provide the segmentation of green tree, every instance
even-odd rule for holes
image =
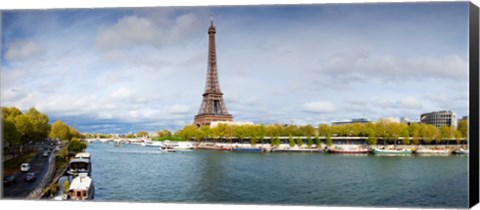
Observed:
[[[296,140],[297,145],[300,147],[303,145],[303,141],[302,141],[301,137],[297,137]]]
[[[41,113],[34,108],[32,106],[25,114],[25,115],[28,119],[32,127],[31,134],[31,136],[32,140],[37,141],[41,141],[48,137],[50,130],[49,117],[45,114]]]
[[[6,154],[9,150],[10,154],[15,155],[15,148],[20,144],[21,140],[21,136],[18,132],[16,128],[14,123],[10,120],[8,120],[2,119],[3,131],[3,141],[4,151]],[[7,148],[9,149],[7,151],[6,147]]]
[[[168,130],[165,129],[161,131],[157,131],[157,135],[160,137],[171,137],[172,135],[172,133]]]
[[[441,141],[447,141],[448,144],[448,141],[455,138],[456,132],[457,130],[454,128],[453,127],[444,125],[440,127],[440,138],[437,138]]]
[[[400,137],[402,137],[402,144],[405,145],[409,145],[410,143],[410,138],[409,133],[408,126],[401,124],[400,127]]]
[[[310,147],[312,146],[313,142],[310,135],[308,136],[307,137],[307,146]]]
[[[78,139],[74,137],[70,141],[67,145],[67,150],[72,153],[76,153],[81,152],[85,149],[87,148],[87,144],[84,142],[79,141]]]
[[[372,129],[373,130],[369,130],[368,134],[367,143],[369,145],[377,145],[377,138],[374,130]]]
[[[18,108],[14,107],[2,107],[2,118],[8,120],[12,122],[14,122],[16,116],[20,115],[24,115],[23,114]]]
[[[468,121],[467,119],[463,119],[463,120],[458,121],[457,130],[460,131],[461,134],[463,138],[468,139]]]
[[[426,144],[429,144],[438,138],[439,138],[439,130],[435,126],[427,124],[420,124],[420,134],[423,140]]]
[[[32,140],[33,127],[30,121],[26,115],[19,115],[15,117],[15,126],[17,129],[17,130],[21,137],[21,140],[22,144],[25,144]]]
[[[412,143],[417,145],[421,142],[419,141],[420,135],[420,125],[416,123],[411,123],[408,127],[409,133],[412,138]]]
[[[289,135],[289,145],[290,147],[294,147],[295,146],[295,142],[292,135]]]
[[[192,125],[186,125],[184,128],[177,132],[177,135],[183,139],[188,141],[192,139],[196,134],[197,131],[198,133],[198,127],[196,125],[190,124]]]
[[[62,140],[66,140],[70,139],[70,127],[63,122],[59,120],[57,120],[57,121],[53,123],[49,136],[51,138]]]
[[[147,131],[139,131],[136,136],[137,136],[137,138],[143,137],[141,138],[145,137],[148,137],[149,135]]]
[[[210,127],[211,126],[203,125],[200,128],[200,132],[202,136],[202,138],[208,139],[212,139],[213,133]]]
[[[331,130],[329,126],[326,124],[320,124],[318,128],[318,134],[321,136],[326,136],[330,134],[331,134]]]
[[[333,142],[331,138],[330,134],[327,134],[326,139],[326,143],[328,147],[329,145],[329,147],[333,145]]]
[[[250,144],[253,146],[255,146],[257,142],[257,138],[258,137],[254,136],[250,138]]]
[[[321,146],[321,142],[319,138],[319,136],[317,133],[314,138],[316,146],[318,147],[316,148],[320,148]]]

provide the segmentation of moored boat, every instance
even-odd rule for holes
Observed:
[[[465,155],[469,154],[469,150],[465,150],[462,148],[455,150],[451,153],[453,154],[460,155]]]
[[[145,146],[150,147],[160,147],[164,144],[161,142],[152,142],[150,143],[145,143]],[[143,147],[143,144],[142,145]]]
[[[90,155],[89,153],[78,153],[75,158],[70,161],[69,164],[68,168],[66,172],[68,174],[76,176],[77,175],[81,173],[87,174],[89,176],[91,173],[92,168],[91,164]]]
[[[416,149],[415,151],[415,154],[420,155],[450,155],[451,153],[451,151],[447,149],[437,149],[439,148],[429,149],[424,148],[420,149]]]
[[[261,152],[263,151],[262,148],[247,148],[237,147],[233,147],[232,150],[234,151],[249,152]]]
[[[175,152],[176,150],[174,147],[166,145],[164,145],[159,148],[161,152]]]
[[[86,176],[88,175],[83,173],[78,176],[72,180],[72,182],[69,187],[67,199],[70,200],[93,200],[94,198],[94,188],[93,181],[90,177]]]
[[[410,149],[382,149],[376,148],[371,151],[375,154],[382,155],[405,155],[412,154],[412,150]]]
[[[332,148],[328,148],[327,151],[330,153],[336,153],[353,154],[360,154],[367,153],[369,152],[368,148],[364,147],[350,147],[336,146]]]

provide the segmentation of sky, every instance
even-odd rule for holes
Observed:
[[[51,122],[62,120],[81,132],[96,133],[122,133],[168,129],[174,131],[192,123],[202,101],[207,71],[208,31],[210,14],[214,15],[218,69],[220,85],[228,111],[236,121],[247,121],[264,124],[277,123],[310,124],[315,125],[359,118],[373,120],[405,117],[418,122],[421,113],[450,109],[460,117],[468,115],[468,2],[438,2],[434,3],[395,3],[232,6],[66,9],[2,10],[1,43],[1,83],[0,100],[1,106],[15,106],[25,111],[32,106],[49,116]]]

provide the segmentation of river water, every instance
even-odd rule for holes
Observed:
[[[467,208],[468,198],[468,157],[462,156],[435,157],[405,156],[396,157],[368,155],[345,155],[302,153],[257,153],[197,150],[171,153],[161,153],[156,147],[143,147],[139,145],[124,145],[115,148],[112,144],[90,143],[87,150],[92,156],[93,167],[92,176],[96,188],[95,201],[113,201],[179,203],[251,204],[337,206],[418,207],[444,207]]]

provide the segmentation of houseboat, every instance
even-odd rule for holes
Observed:
[[[417,149],[413,152],[418,155],[450,155],[451,153],[451,151],[447,149],[437,148],[429,148],[431,149],[425,148],[419,148],[421,149]]]
[[[89,177],[88,177],[86,173],[81,173],[81,174],[72,180],[68,192],[67,200],[93,200],[94,198],[94,194],[95,188],[94,190],[93,180]]]
[[[73,175],[75,176],[81,173],[86,173],[89,177],[91,174],[91,169],[92,171],[91,165],[90,158],[77,158],[77,157],[73,159],[69,162],[68,170],[67,168],[66,174]],[[84,154],[85,156],[86,157],[88,155]],[[88,156],[89,157],[89,153]]]
[[[352,147],[336,146],[332,148],[329,148],[326,150],[330,153],[336,153],[353,154],[365,154],[369,152],[369,149],[366,147],[362,146]]]
[[[372,151],[373,154],[382,155],[407,155],[412,154],[412,150],[410,149],[392,148],[374,148]]]

